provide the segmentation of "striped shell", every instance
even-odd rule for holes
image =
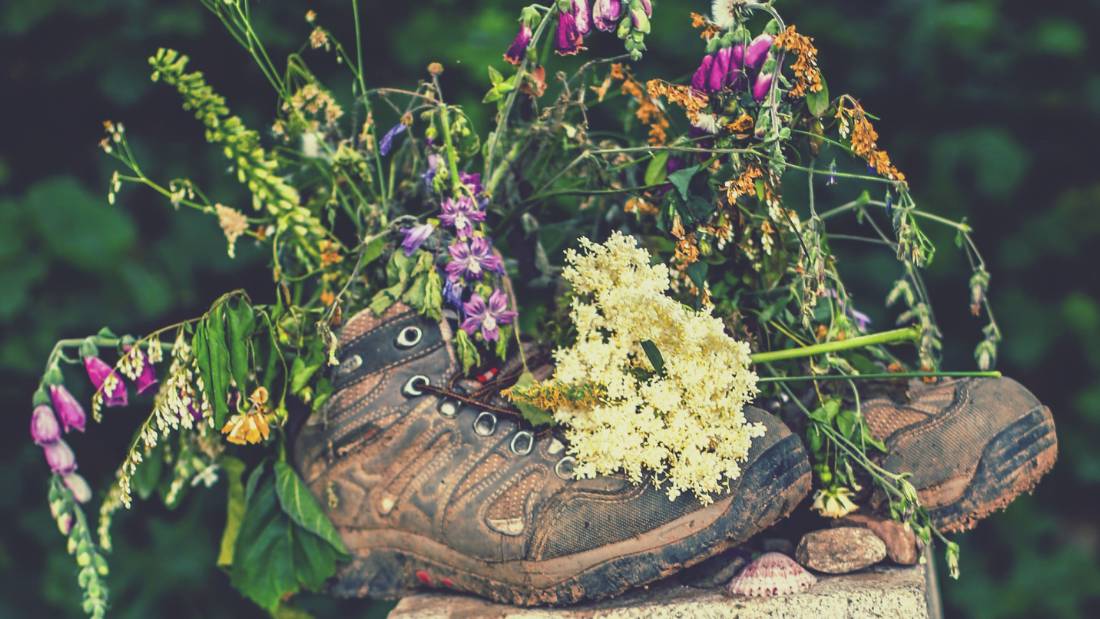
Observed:
[[[806,591],[816,582],[816,578],[788,556],[777,552],[767,552],[751,562],[727,584],[727,593],[733,596],[758,597],[769,597]]]

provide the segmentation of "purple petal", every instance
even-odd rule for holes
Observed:
[[[467,318],[462,322],[461,327],[470,337],[476,334],[481,324],[481,318],[472,316]]]
[[[722,48],[716,52],[709,73],[707,83],[710,92],[718,92],[725,86],[728,78],[729,63],[731,52],[729,48]]]
[[[122,378],[107,364],[97,357],[85,357],[84,362],[89,378],[96,390],[100,391],[108,376],[115,376],[115,386],[110,393],[103,392],[104,402],[107,407],[126,406],[128,402],[128,393]]]
[[[609,32],[616,30],[618,22],[622,16],[622,0],[595,0],[592,9],[592,16],[594,24],[598,30]]]
[[[52,443],[47,444],[43,446],[44,454],[47,462],[53,472],[59,474],[64,475],[73,472],[76,468],[75,456],[72,450],[64,441],[60,439]]]
[[[86,420],[85,412],[81,405],[63,385],[51,385],[49,389],[52,404],[59,418],[64,431],[75,430],[84,433]]]
[[[561,55],[572,55],[577,53],[583,44],[583,38],[581,34],[578,30],[575,18],[569,12],[559,12],[555,41],[556,52]]]
[[[143,365],[141,373],[135,381],[136,392],[140,395],[157,383],[158,381],[156,374],[155,368],[144,353],[141,353],[143,360]]]
[[[380,141],[380,154],[384,156],[388,155],[392,148],[395,139],[408,128],[403,123],[399,123],[389,129]]]
[[[582,35],[586,35],[590,33],[591,29],[591,17],[588,2],[588,0],[572,0],[572,8],[571,12],[574,18],[578,32]]]
[[[430,237],[435,228],[430,224],[425,223],[415,226],[401,229],[404,235],[401,246],[406,256],[410,256],[417,251],[422,244]]]
[[[525,56],[533,34],[531,28],[525,24],[521,24],[520,29],[512,43],[504,55],[504,59],[511,64],[515,65],[519,65]]]
[[[700,65],[693,75],[691,83],[695,90],[706,92],[710,72],[710,68],[714,61],[713,56],[708,54],[701,61]]]
[[[43,404],[38,406],[33,410],[30,430],[32,439],[37,445],[46,445],[59,441],[61,436],[61,428],[51,408],[47,405]]]
[[[757,70],[762,66],[773,41],[773,36],[766,34],[761,34],[755,38],[749,44],[744,56],[744,63],[747,68],[751,70]]]
[[[753,83],[752,93],[754,98],[757,102],[763,102],[770,90],[773,78],[772,74],[758,74]]]

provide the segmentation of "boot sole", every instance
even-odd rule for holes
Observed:
[[[965,490],[959,498],[946,505],[929,510],[930,515],[940,528],[949,532],[961,532],[974,528],[978,521],[999,510],[1003,509],[1022,493],[1032,491],[1041,477],[1051,470],[1057,457],[1057,440],[1054,423],[1049,408],[1043,406],[1035,408],[1001,431],[987,444]]]
[[[379,529],[345,531],[345,537],[358,556],[346,570],[356,577],[335,584],[331,592],[338,596],[394,599],[424,588],[447,588],[476,594],[498,602],[522,606],[562,605],[612,596],[679,571],[742,542],[789,514],[810,491],[811,481],[809,463],[797,436],[790,435],[771,446],[745,471],[731,496],[634,538],[575,554],[541,561],[488,562],[466,556],[427,537],[396,531]],[[424,549],[415,553],[408,548]]]

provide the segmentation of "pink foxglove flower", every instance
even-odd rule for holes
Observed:
[[[473,294],[470,300],[463,306],[467,317],[460,326],[468,334],[472,336],[479,331],[486,341],[496,341],[499,337],[499,326],[510,324],[516,317],[516,312],[507,309],[507,297],[500,289],[496,289],[490,296],[488,303],[478,294]]]
[[[504,273],[504,268],[500,257],[493,252],[490,242],[485,237],[476,237],[468,242],[463,240],[456,240],[449,248],[451,260],[445,267],[449,280],[456,281],[463,277],[469,280],[480,280],[485,272]]]
[[[74,472],[63,475],[62,480],[65,485],[70,491],[77,502],[82,503],[86,503],[91,499],[92,493],[90,486],[82,476]]]
[[[575,17],[569,12],[559,12],[558,21],[555,37],[555,51],[561,55],[573,55],[579,52],[583,47],[583,35],[578,29]]]
[[[76,465],[75,456],[72,450],[64,440],[59,439],[54,442],[43,445],[44,454],[47,462],[53,472],[60,475],[65,475],[76,470]]]
[[[452,227],[459,238],[466,238],[470,236],[473,230],[473,224],[485,221],[485,213],[471,198],[465,197],[458,198],[448,198],[443,201],[439,218],[443,224]]]
[[[715,60],[713,54],[708,54],[703,57],[699,66],[693,75],[691,82],[692,87],[696,90],[704,92],[709,92],[708,85],[711,68]]]
[[[81,405],[63,385],[51,385],[49,389],[51,400],[58,417],[65,432],[72,430],[84,432],[86,419],[85,411]]]
[[[752,40],[749,44],[744,56],[744,63],[747,68],[754,71],[760,69],[764,62],[774,39],[770,34],[761,34]]]
[[[587,35],[591,32],[592,25],[590,8],[587,0],[571,0],[571,13],[576,23],[577,30],[582,36]]]
[[[97,391],[103,389],[104,384],[110,378],[113,385],[111,389],[103,391],[104,402],[107,407],[124,406],[128,403],[128,393],[120,375],[116,372],[106,363],[97,357],[90,356],[84,358],[84,364],[90,380]]]
[[[30,429],[32,440],[37,444],[42,446],[54,443],[61,439],[61,428],[52,410],[48,405],[43,404],[38,406],[33,410]]]
[[[592,7],[592,19],[596,28],[605,32],[610,32],[616,30],[619,21],[623,14],[622,0],[595,0]]]
[[[770,90],[773,79],[773,75],[769,73],[763,73],[758,75],[757,75],[753,83],[752,90],[753,97],[758,102],[763,102]]]
[[[525,56],[533,35],[532,30],[526,23],[521,23],[519,31],[512,43],[504,55],[504,59],[511,64],[518,65],[522,62]]]

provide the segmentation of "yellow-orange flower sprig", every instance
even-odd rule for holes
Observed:
[[[267,416],[268,390],[263,387],[257,387],[250,397],[251,409],[243,414],[239,413],[232,416],[221,430],[222,434],[227,434],[227,440],[231,443],[240,445],[251,444],[257,444],[267,439],[270,432]]]
[[[690,13],[692,27],[701,30],[700,37],[708,41],[718,35],[720,31],[719,27],[704,16],[695,12]]]
[[[616,63],[611,65],[609,78],[622,81],[621,89],[622,93],[633,98],[638,105],[635,115],[641,122],[649,127],[648,143],[652,145],[663,145],[667,140],[667,130],[670,124],[664,112],[653,99],[651,94],[648,94],[634,78],[631,72],[620,64]]]
[[[649,96],[657,99],[662,98],[684,109],[686,116],[694,125],[698,122],[699,114],[708,108],[709,103],[705,95],[686,85],[679,85],[656,79],[648,81],[646,85]]]
[[[790,52],[796,56],[791,68],[795,77],[795,83],[789,94],[794,97],[803,97],[809,92],[819,93],[823,87],[820,72],[817,65],[817,58],[818,50],[814,47],[812,38],[797,32],[794,25],[790,25],[776,37],[773,44],[778,49],[782,49]]]
[[[839,131],[841,136],[849,139],[854,153],[865,160],[877,173],[884,177],[895,181],[902,182],[906,180],[906,176],[893,165],[887,152],[877,147],[878,134],[859,102],[848,96],[844,96],[839,100],[836,116],[839,122]]]

